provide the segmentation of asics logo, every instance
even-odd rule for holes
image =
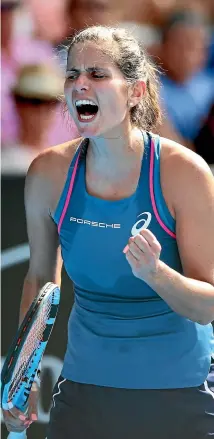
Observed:
[[[131,230],[132,237],[133,236],[135,236],[141,232],[141,230],[146,229],[147,229],[151,221],[152,217],[151,213],[149,212],[144,212],[137,216],[139,217],[142,217],[143,215],[143,218],[139,219],[133,226]]]

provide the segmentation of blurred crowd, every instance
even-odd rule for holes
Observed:
[[[93,24],[110,25],[127,28],[139,39],[158,68],[161,86],[160,91],[162,109],[164,115],[162,124],[158,129],[159,134],[185,145],[200,154],[213,169],[214,165],[214,0],[138,0],[1,0],[1,154],[2,162],[1,171],[2,175],[24,175],[35,156],[43,149],[78,137],[78,131],[71,117],[64,111],[63,98],[63,86],[66,57],[66,46],[70,37],[77,31]]]

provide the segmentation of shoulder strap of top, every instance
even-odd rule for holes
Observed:
[[[58,229],[58,233],[60,233],[61,228],[69,203],[73,189],[76,175],[81,154],[85,144],[86,139],[84,139],[80,144],[77,149],[69,167],[65,184],[61,195],[55,212],[53,218],[57,225]]]
[[[160,137],[157,135],[151,134],[151,144],[150,167],[149,178],[150,194],[152,205],[153,210],[157,220],[160,225],[165,231],[169,235],[173,238],[176,238],[175,231],[175,221],[170,212],[164,198],[161,187],[160,170],[160,162],[161,144]]]

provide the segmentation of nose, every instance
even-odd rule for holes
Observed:
[[[76,80],[75,83],[75,87],[76,91],[81,92],[88,91],[90,87],[89,81],[86,75],[87,74],[80,74]]]

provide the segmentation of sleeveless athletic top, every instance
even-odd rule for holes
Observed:
[[[134,276],[123,252],[130,236],[136,234],[143,228],[148,228],[162,245],[161,260],[175,270],[182,273],[175,232],[175,222],[168,209],[161,190],[160,177],[160,157],[161,147],[159,137],[143,131],[145,150],[138,185],[134,195],[115,201],[104,200],[87,193],[85,178],[86,168],[85,156],[79,153],[83,144],[87,145],[88,139],[83,140],[70,165],[66,183],[53,218],[58,227],[65,268],[74,285],[75,298],[68,324],[68,341],[62,373],[63,377],[75,382],[120,388],[145,389],[177,388],[197,386],[203,383],[209,371],[213,340],[212,325],[201,325],[181,316],[174,312],[162,298],[144,282]]]

